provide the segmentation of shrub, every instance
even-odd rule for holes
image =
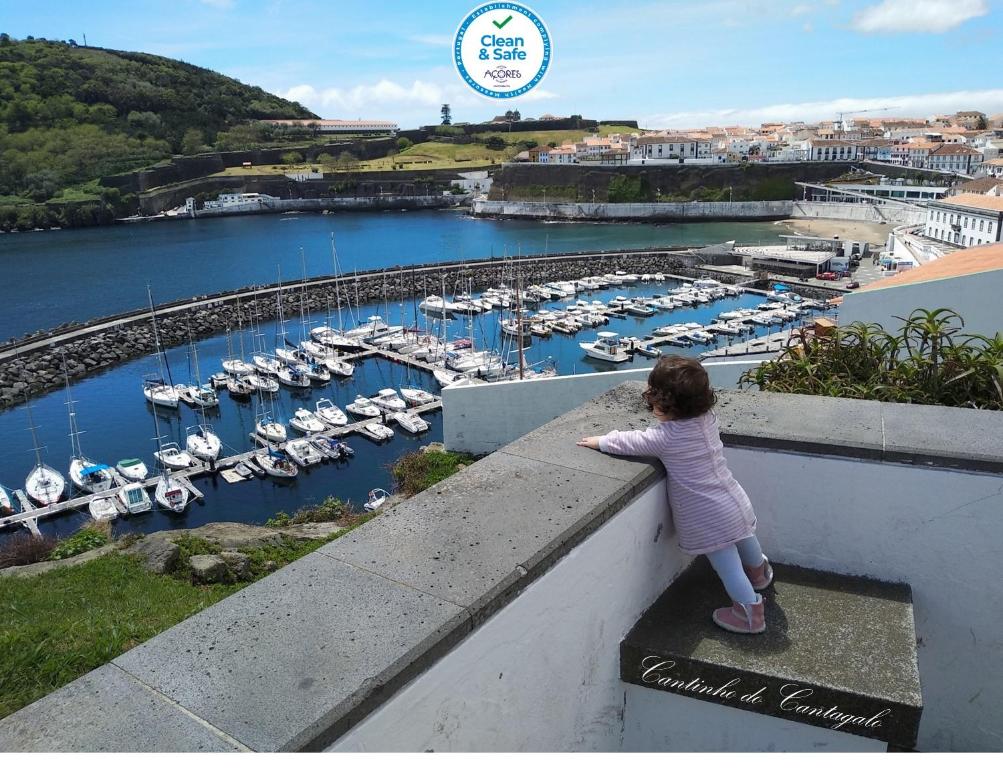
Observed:
[[[48,560],[60,560],[75,556],[108,544],[110,540],[108,534],[97,527],[88,525],[82,528],[67,538],[59,542],[51,552]]]
[[[47,560],[57,543],[56,539],[46,536],[36,537],[26,533],[19,533],[7,537],[0,547],[0,569],[14,566],[25,565]]]
[[[397,485],[397,490],[407,497],[417,494],[454,474],[474,460],[470,455],[440,451],[420,451],[403,455],[392,468],[392,473]]]
[[[757,384],[761,390],[885,401],[1003,410],[1003,332],[991,337],[962,333],[963,319],[953,310],[943,308],[934,310],[917,309],[907,318],[898,334],[891,334],[876,324],[854,323],[844,328],[836,328],[830,336],[815,336],[802,331],[780,357],[742,375],[739,384]]]

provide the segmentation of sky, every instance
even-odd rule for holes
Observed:
[[[437,123],[441,104],[450,102],[454,121],[475,122],[515,108],[524,116],[581,114],[592,119],[634,119],[648,129],[757,124],[766,121],[835,119],[839,111],[885,109],[864,115],[924,117],[966,109],[1003,114],[1003,0],[605,0],[535,0],[527,3],[546,23],[553,41],[553,62],[538,88],[518,99],[490,100],[475,93],[459,79],[452,63],[451,43],[460,20],[481,2],[376,0],[89,0],[45,0],[40,3],[0,0],[0,31],[16,37],[87,40],[89,45],[161,54],[212,69],[301,103],[324,118],[394,120],[404,128]]]

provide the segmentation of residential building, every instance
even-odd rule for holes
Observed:
[[[810,139],[807,143],[807,159],[814,162],[841,161],[849,161],[861,159],[861,152],[857,144],[847,141],[823,139]]]
[[[576,150],[574,146],[561,146],[548,150],[546,163],[551,164],[573,164],[577,162]]]
[[[928,214],[924,232],[925,236],[933,239],[966,247],[1001,242],[1003,233],[1003,198],[973,193],[964,193],[937,201],[928,202]]]
[[[943,144],[931,150],[927,156],[925,167],[934,170],[956,173],[969,174],[973,168],[981,163],[982,157],[981,153],[970,147],[959,144]]]
[[[550,148],[546,146],[538,146],[528,149],[528,156],[529,162],[538,163],[548,163]]]

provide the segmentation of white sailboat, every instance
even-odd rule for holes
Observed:
[[[226,333],[227,341],[228,358],[221,361],[221,364],[225,372],[235,377],[245,376],[253,371],[252,366],[245,361],[243,341],[242,316],[238,297],[237,304],[238,334],[240,346],[240,358],[234,357],[233,353],[230,329],[228,328]]]
[[[41,447],[38,442],[30,404],[26,401],[26,406],[28,413],[29,427],[32,434],[33,448],[36,458],[36,464],[27,477],[25,483],[25,491],[31,500],[42,506],[46,506],[59,501],[65,489],[65,480],[59,472],[44,463],[41,456]]]
[[[180,450],[176,443],[172,443],[162,446],[162,437],[160,433],[156,409],[154,407],[154,420],[156,432],[156,440],[159,450],[154,453],[161,465],[161,474],[155,489],[154,497],[159,507],[167,511],[175,513],[183,512],[189,502],[190,494],[187,488],[172,477],[170,467],[175,463],[180,466],[182,461],[181,454],[186,457],[190,466],[191,460],[190,456]]]
[[[175,470],[186,469],[194,465],[194,460],[190,454],[186,451],[181,450],[180,446],[175,442],[169,442],[159,450],[154,452],[154,455],[160,465],[166,468]]]
[[[191,426],[186,429],[186,449],[189,454],[203,461],[216,461],[221,451],[221,441],[210,424],[205,422]]]
[[[255,372],[244,377],[244,381],[259,392],[270,392],[274,393],[279,391],[279,385],[276,380],[262,374]]]
[[[282,442],[286,440],[287,434],[285,426],[272,418],[271,413],[265,410],[263,401],[262,399],[260,416],[256,422],[255,429],[256,434],[267,441],[272,442]],[[274,407],[274,401],[271,393],[268,393],[269,401],[273,409]]]
[[[159,339],[159,332],[157,327],[154,303],[152,297],[152,290],[148,284],[148,295],[150,307],[152,324],[154,333],[155,353],[158,362],[159,374],[145,377],[143,384],[143,392],[146,399],[155,407],[159,406],[174,409],[178,409],[180,405],[180,399],[174,384],[165,380],[164,371],[165,361]],[[169,379],[169,367],[167,371]]]
[[[114,481],[111,468],[104,464],[99,464],[92,461],[83,456],[79,438],[80,432],[76,423],[76,415],[74,410],[68,375],[64,357],[63,364],[67,395],[67,403],[70,428],[71,448],[71,459],[69,469],[69,479],[83,493],[99,493],[110,489]]]
[[[282,454],[270,448],[264,453],[254,455],[255,459],[261,468],[270,476],[282,479],[290,479],[295,478],[298,474],[298,468],[289,458]]]

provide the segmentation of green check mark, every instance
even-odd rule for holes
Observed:
[[[512,20],[513,16],[509,15],[505,20],[499,23],[498,21],[491,21],[499,30],[505,26]]]

